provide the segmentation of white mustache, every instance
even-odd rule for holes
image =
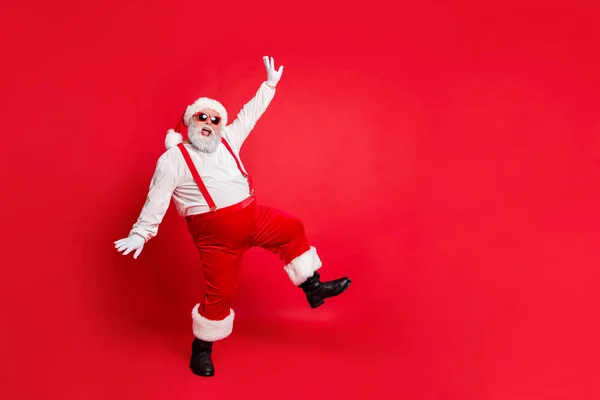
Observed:
[[[202,152],[207,153],[212,153],[217,150],[219,144],[221,140],[221,134],[205,126],[201,127],[195,128],[189,130],[188,136],[191,144],[197,149]],[[201,134],[202,129],[208,129],[211,133],[208,137]]]

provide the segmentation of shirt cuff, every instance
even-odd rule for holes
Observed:
[[[139,236],[143,238],[145,243],[147,243],[150,238],[148,234],[144,234],[144,233],[134,229],[135,230],[131,230],[129,234],[130,236],[134,234]]]

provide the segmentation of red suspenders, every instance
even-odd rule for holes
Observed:
[[[222,142],[230,153],[236,162],[238,168],[243,176],[248,180],[249,184],[250,194],[254,194],[254,192],[252,180],[250,176],[241,168],[241,165],[238,159],[235,155],[227,141],[223,138],[222,137]]]
[[[205,186],[194,165],[188,152],[183,143],[179,143],[178,146],[202,194],[206,200],[209,206],[211,211],[215,211],[217,207]],[[241,165],[238,159],[235,155],[230,146],[224,138],[220,139],[236,162],[238,168],[243,176],[248,180],[250,189],[250,194],[253,195],[254,191],[251,177],[241,168]]]

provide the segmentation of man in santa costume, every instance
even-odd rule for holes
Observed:
[[[144,206],[128,237],[115,242],[115,248],[124,255],[134,252],[133,256],[136,260],[147,241],[155,236],[172,198],[176,206],[178,214],[186,218],[188,230],[199,253],[207,285],[204,297],[191,311],[193,337],[190,366],[193,373],[202,376],[214,376],[214,367],[211,357],[213,342],[226,338],[232,332],[235,315],[232,306],[244,253],[252,247],[261,247],[273,253],[281,259],[284,270],[292,284],[302,289],[310,306],[315,308],[323,304],[325,299],[341,294],[351,283],[350,279],[343,278],[321,283],[318,270],[322,265],[316,250],[309,244],[302,222],[297,218],[275,208],[257,204],[251,180],[238,156],[242,145],[272,100],[284,67],[275,70],[273,58],[263,57],[267,78],[260,86],[254,97],[244,105],[233,122],[228,125],[228,112],[218,101],[204,97],[189,105],[175,128],[168,130],[165,142],[167,150],[159,157]],[[181,132],[187,126],[188,140],[184,141]]]

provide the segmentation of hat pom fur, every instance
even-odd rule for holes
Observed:
[[[169,129],[166,136],[165,141],[165,146],[167,150],[183,142],[183,138],[181,134],[177,132],[173,129]]]

